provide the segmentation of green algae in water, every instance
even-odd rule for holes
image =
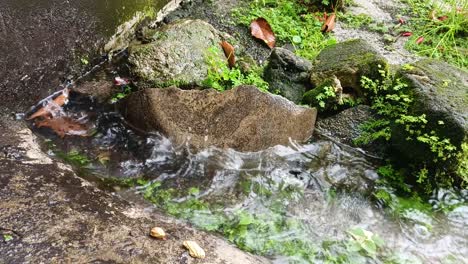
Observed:
[[[229,207],[220,202],[214,202],[198,196],[203,192],[193,187],[184,192],[172,188],[163,189],[164,182],[156,181],[142,186],[141,191],[145,198],[157,205],[171,215],[188,220],[199,228],[220,233],[243,250],[267,256],[285,256],[289,263],[313,263],[322,261],[336,263],[365,262],[367,258],[376,258],[383,245],[383,241],[377,236],[361,228],[350,229],[346,239],[326,241],[321,245],[312,239],[311,231],[301,219],[296,219],[288,215],[288,205],[297,201],[303,197],[303,187],[283,181],[277,182],[254,178],[239,180],[236,189],[242,191],[238,194],[246,198],[255,196],[259,201],[255,208],[237,208],[237,206]],[[263,180],[263,184],[258,183]]]

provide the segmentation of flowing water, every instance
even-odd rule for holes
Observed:
[[[395,214],[384,208],[372,196],[378,176],[376,172],[377,161],[373,160],[362,151],[324,139],[317,139],[305,144],[291,143],[287,146],[278,146],[259,152],[243,153],[228,149],[209,148],[192,154],[187,144],[173,145],[170,140],[157,133],[142,133],[131,129],[120,116],[114,104],[100,104],[85,96],[77,94],[71,91],[68,104],[54,113],[86,121],[92,136],[83,137],[71,136],[60,138],[49,129],[33,127],[35,131],[49,139],[50,154],[59,156],[75,164],[80,175],[96,183],[104,189],[117,192],[127,199],[143,196],[162,210],[178,218],[185,219],[201,229],[220,233],[244,250],[268,256],[276,263],[328,263],[341,260],[345,263],[466,263],[468,254],[466,227],[468,220],[467,192],[441,190],[435,193],[430,201],[434,208],[451,208],[444,213],[436,213],[408,207]],[[385,244],[380,245],[380,237]]]

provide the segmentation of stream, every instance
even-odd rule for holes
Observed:
[[[76,93],[72,90],[68,103],[55,114],[86,120],[92,133],[88,137],[70,136],[62,138],[56,135],[48,128],[39,128],[32,126],[33,131],[45,138],[51,156],[59,157],[74,165],[80,176],[94,182],[104,190],[117,193],[126,199],[139,202],[142,196],[163,211],[180,219],[184,219],[201,229],[219,233],[242,249],[269,257],[276,263],[327,263],[340,258],[352,263],[466,263],[467,250],[465,228],[468,222],[467,191],[440,190],[434,193],[430,201],[434,209],[450,208],[450,210],[424,211],[417,208],[405,207],[396,214],[385,208],[371,193],[380,187],[374,183],[378,178],[376,168],[378,161],[373,160],[362,151],[335,142],[331,139],[314,139],[307,144],[292,142],[287,146],[277,146],[260,152],[242,153],[230,149],[208,148],[193,154],[187,144],[175,145],[168,139],[156,132],[147,134],[132,129],[118,113],[116,104],[101,104],[86,96]],[[396,201],[396,195],[389,191]]]
[[[405,200],[400,198],[391,190],[377,184],[379,161],[367,155],[364,151],[340,144],[333,139],[316,137],[306,144],[291,141],[288,146],[276,146],[263,151],[243,153],[230,149],[209,148],[193,153],[187,144],[176,145],[158,132],[146,133],[133,129],[118,113],[119,103],[101,103],[87,96],[73,92],[75,86],[100,81],[111,83],[121,74],[120,68],[106,63],[103,68],[86,76],[80,83],[72,85],[68,104],[54,109],[54,115],[82,120],[86,125],[86,136],[58,136],[51,129],[30,124],[31,129],[44,140],[48,154],[71,164],[79,175],[107,191],[117,193],[126,199],[138,202],[143,197],[165,213],[192,223],[195,227],[219,234],[242,249],[271,259],[273,263],[468,263],[468,241],[466,231],[468,220],[468,190],[437,190],[431,196],[429,209],[402,206]],[[85,12],[95,12],[97,17],[102,17],[103,28],[114,28],[123,21],[128,15],[147,6],[149,2],[145,0],[121,1],[82,1],[78,8],[87,8]],[[373,195],[379,190],[384,190],[400,205],[397,210],[388,209]],[[126,88],[119,84],[112,87],[118,93]],[[28,5],[29,1],[14,1],[20,6]],[[49,1],[35,1],[38,6]],[[160,9],[162,3],[158,2],[153,5]]]

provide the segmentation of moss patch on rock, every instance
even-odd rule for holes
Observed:
[[[379,70],[383,69],[388,70],[388,61],[375,50],[365,41],[361,39],[356,39],[343,42],[326,48],[320,52],[315,61],[310,79],[312,85],[317,86],[334,75],[340,80],[342,86],[353,89],[357,94],[362,95],[360,87],[360,80],[363,75],[372,79],[380,79],[381,77]],[[381,68],[376,66],[381,65]]]
[[[225,56],[219,44],[221,40],[219,32],[209,24],[201,20],[181,20],[163,27],[152,35],[153,43],[134,45],[129,47],[129,61],[132,71],[139,79],[140,86],[155,87],[164,87],[165,84],[172,83],[180,83],[200,85],[207,76],[209,66],[206,60],[206,53],[208,49],[214,47],[215,55],[222,60],[226,60]]]

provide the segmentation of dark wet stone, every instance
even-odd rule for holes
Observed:
[[[311,69],[312,69],[312,64],[307,60],[299,57],[289,50],[281,48],[274,48],[268,61],[268,63],[265,69],[264,76],[265,80],[269,83],[269,88],[270,92],[278,93],[286,98],[296,103],[301,103],[303,95],[306,90]]]
[[[317,130],[315,131],[320,135],[324,135],[338,141],[339,142],[354,147],[359,147],[364,149],[375,156],[383,157],[388,148],[388,145],[381,142],[373,142],[368,145],[362,146],[355,144],[355,140],[359,138],[362,134],[362,129],[360,128],[364,123],[373,119],[378,118],[372,111],[370,107],[366,105],[359,105],[355,107],[347,109],[335,115],[324,118],[318,118],[316,126]]]
[[[427,59],[425,59],[412,64],[412,67],[406,67],[399,72],[402,77],[410,86],[410,90],[414,97],[415,101],[409,110],[409,114],[417,116],[425,113],[427,122],[426,126],[428,131],[435,131],[437,135],[450,139],[450,142],[459,149],[462,143],[468,139],[468,73],[465,71],[443,62]],[[402,154],[415,160],[425,161],[430,154],[430,150],[427,145],[412,141],[405,140],[407,139],[402,127],[397,126],[393,133],[393,138],[395,146]]]
[[[311,137],[317,112],[315,108],[307,108],[298,106],[282,97],[261,92],[255,86],[239,86],[239,87],[220,93],[214,90],[182,90],[174,87],[163,89],[146,89],[131,95],[126,102],[126,108],[123,113],[131,123],[145,130],[158,130],[173,140],[177,145],[187,141],[197,149],[209,146],[227,147],[242,151],[256,151],[277,145],[288,145],[291,139],[303,142]]]

